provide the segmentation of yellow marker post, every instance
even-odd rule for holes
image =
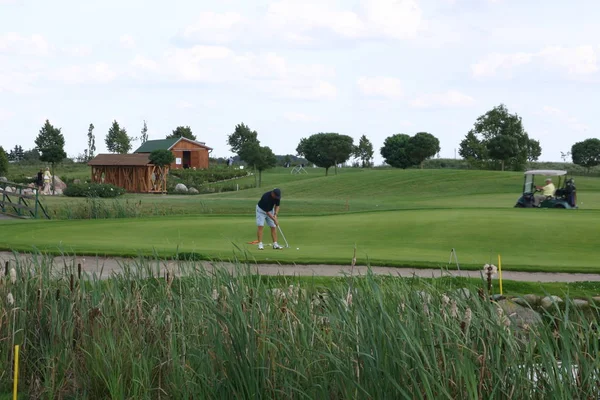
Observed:
[[[17,400],[18,379],[18,374],[19,354],[19,345],[15,345],[14,364],[14,379],[13,396],[13,400]]]
[[[503,295],[502,276],[501,261],[501,257],[499,253],[498,258],[498,265],[499,279],[499,283],[500,295]]]

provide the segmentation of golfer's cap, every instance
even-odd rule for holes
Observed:
[[[275,188],[273,191],[273,192],[278,200],[279,199],[281,198],[281,192],[279,188]]]

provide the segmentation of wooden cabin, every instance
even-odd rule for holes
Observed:
[[[149,140],[137,149],[133,154],[145,154],[149,155],[152,151],[159,150],[168,150],[172,152],[175,158],[175,162],[169,167],[172,169],[186,169],[190,168],[201,169],[209,169],[209,154],[213,150],[202,142],[195,141],[182,137],[178,138],[155,140]]]
[[[162,167],[156,166],[150,163],[149,154],[141,153],[143,154],[99,154],[87,164],[92,167],[91,177],[93,183],[103,183],[110,184],[124,188],[127,192],[138,193],[166,193],[167,189],[167,178],[169,166]]]

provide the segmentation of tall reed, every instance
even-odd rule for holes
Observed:
[[[293,399],[344,398],[448,398],[598,398],[599,334],[597,327],[598,308],[586,313],[569,305],[546,313],[542,323],[525,325],[500,309],[498,304],[476,295],[466,296],[457,292],[451,280],[429,282],[418,278],[405,279],[370,275],[337,280],[325,287],[306,279],[253,276],[250,265],[240,263],[232,272],[220,267],[210,271],[194,261],[172,261],[163,273],[164,260],[136,260],[124,265],[121,273],[108,279],[79,273],[75,265],[52,266],[50,259],[40,256],[29,262],[13,263],[15,280],[4,276],[0,289],[0,365],[11,366],[12,344],[21,344],[21,392],[32,398],[125,398],[148,399],[187,398],[288,398]],[[11,367],[4,367],[0,373],[0,393],[11,391]],[[15,302],[8,304],[9,292]]]

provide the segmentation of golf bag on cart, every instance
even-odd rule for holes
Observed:
[[[566,198],[567,201],[571,207],[576,207],[576,190],[575,183],[573,178],[571,178],[567,180],[565,184]]]
[[[555,194],[557,198],[558,197],[563,199],[572,207],[576,207],[576,188],[574,184],[574,180],[575,179],[571,178],[566,180],[565,187],[557,190]]]

